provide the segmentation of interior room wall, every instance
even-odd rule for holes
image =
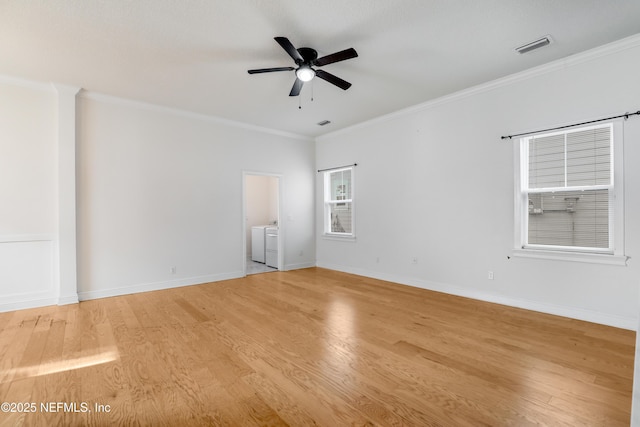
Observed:
[[[281,174],[284,181],[284,208],[285,270],[314,265],[314,144],[312,140],[228,124],[223,121],[102,96],[87,94],[79,100],[78,196],[78,233],[79,295],[82,299],[238,277],[243,274],[244,250],[242,199],[243,170],[264,171]]]
[[[324,168],[357,162],[355,196],[357,238],[354,242],[322,238],[322,179],[316,178],[317,261],[320,266],[485,300],[633,329],[637,327],[640,234],[640,118],[634,117],[624,122],[625,190],[625,250],[630,259],[627,266],[619,266],[513,257],[514,239],[514,141],[500,139],[501,135],[546,128],[640,110],[640,86],[636,83],[640,66],[640,48],[637,37],[633,42],[624,41],[462,92],[318,138],[316,148],[317,168]],[[494,272],[493,280],[488,279],[488,271]]]
[[[274,224],[278,219],[278,178],[273,176],[259,175],[247,175],[245,185],[246,209],[246,238],[247,256],[251,255],[251,227],[256,226]]]
[[[55,303],[56,295],[53,264],[56,256],[57,222],[57,151],[55,111],[56,97],[52,86],[48,85],[0,77],[0,311],[10,310]]]

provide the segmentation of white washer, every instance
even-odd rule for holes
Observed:
[[[271,267],[278,268],[278,227],[270,227],[265,230],[265,236],[266,241],[265,245],[266,251],[266,265]]]
[[[252,257],[251,259],[256,262],[265,263],[265,230],[269,227],[265,225],[260,226],[252,226],[251,237]]]

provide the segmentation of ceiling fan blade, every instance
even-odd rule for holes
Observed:
[[[283,71],[290,71],[296,69],[293,67],[276,67],[274,68],[254,69],[248,71],[249,74],[265,73]]]
[[[316,76],[330,83],[335,85],[344,90],[347,90],[352,84],[334,75],[323,70],[316,70]]]
[[[338,52],[319,58],[314,61],[314,65],[318,66],[322,66],[333,63],[349,59],[354,58],[358,56],[357,52],[352,48],[350,48],[345,50]]]
[[[304,83],[303,81],[297,78],[296,79],[289,95],[290,96],[297,96],[299,95]]]
[[[283,49],[293,58],[296,63],[303,62],[305,61],[301,55],[293,45],[286,37],[276,37],[274,38]]]

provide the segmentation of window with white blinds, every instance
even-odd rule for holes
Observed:
[[[324,203],[325,207],[324,218],[324,224],[325,234],[330,235],[346,237],[355,237],[354,230],[353,190],[354,174],[353,166],[343,169],[328,171],[324,172]]]
[[[521,214],[521,248],[533,248],[613,254],[616,246],[614,228],[623,224],[616,224],[616,193],[614,167],[614,127],[612,122],[600,125],[573,129],[562,132],[534,135],[522,139],[520,147],[521,173],[520,181],[519,210]]]

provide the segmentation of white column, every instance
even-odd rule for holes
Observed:
[[[78,303],[77,280],[76,225],[76,96],[81,88],[63,85],[53,84],[57,94],[57,136],[58,158],[58,230],[57,265],[58,305]]]

